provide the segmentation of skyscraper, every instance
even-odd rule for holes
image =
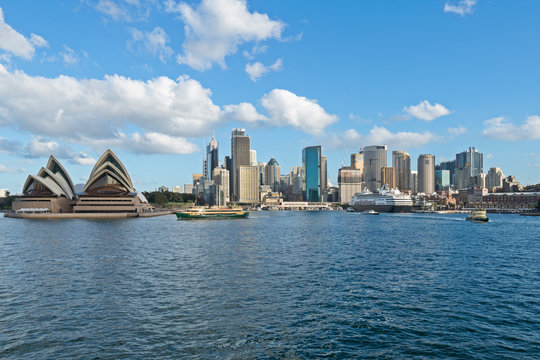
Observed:
[[[435,156],[430,154],[421,154],[418,159],[418,193],[430,194],[435,192]]]
[[[454,186],[455,188],[456,182],[456,161],[454,160],[449,160],[451,161],[442,162],[435,167],[436,170],[447,170],[449,171],[450,185]]]
[[[273,192],[278,192],[280,185],[280,177],[281,175],[279,163],[273,158],[271,158],[268,163],[265,167],[265,179],[264,184],[269,186]]]
[[[325,156],[321,156],[321,194],[324,194],[328,186],[327,169],[327,157]],[[321,198],[321,201],[327,201],[325,200]]]
[[[257,154],[256,150],[251,149],[250,152],[250,166],[257,166]]]
[[[491,167],[486,176],[485,183],[486,181],[486,186],[489,190],[493,190],[502,188],[503,186],[503,181],[505,177],[501,169],[496,167]]]
[[[450,186],[450,171],[448,170],[435,170],[435,190],[437,191],[441,191]]]
[[[220,167],[216,167],[213,171],[212,177],[215,185],[216,191],[216,205],[221,206],[225,206],[230,200],[230,190],[229,171]]]
[[[303,149],[302,156],[302,179],[304,192],[306,201],[313,202],[321,202],[321,146],[311,146]]]
[[[469,149],[463,152],[456,154],[456,186],[457,190],[466,189],[471,186],[471,179],[483,172],[483,154],[478,152],[474,147],[469,147]]]
[[[339,201],[342,203],[348,203],[352,198],[355,193],[362,192],[363,189],[362,174],[363,171],[359,169],[355,169],[351,167],[342,167],[338,172]]]
[[[237,128],[232,130],[231,143],[232,171],[230,174],[232,181],[233,186],[231,190],[233,200],[238,200],[239,189],[238,178],[237,173],[240,166],[250,166],[250,137],[245,134],[245,129],[241,129]]]
[[[358,152],[360,153],[355,153],[351,154],[351,168],[357,170],[362,170],[362,174],[363,173],[364,163],[364,156],[363,151]]]
[[[384,167],[382,168],[381,169],[381,183],[389,188],[393,189],[396,188],[396,182],[395,169],[392,167]]]
[[[364,147],[363,151],[364,155],[364,180],[368,189],[371,191],[375,191],[382,187],[381,178],[381,169],[387,166],[387,145],[375,145],[371,146]]]
[[[214,168],[217,168],[219,164],[218,147],[218,143],[215,138],[213,136],[211,142],[207,145],[206,150],[206,165],[207,169],[206,172],[209,179],[213,179],[213,172]]]
[[[416,171],[411,171],[410,174],[410,183],[411,193],[414,194],[418,193],[418,172]]]
[[[257,166],[242,165],[237,168],[237,173],[238,183],[237,181],[238,190],[237,201],[240,203],[255,203],[259,202],[259,171]]]
[[[395,170],[395,174],[396,186],[400,191],[405,192],[410,192],[410,156],[407,152],[403,151],[392,151],[392,166]]]

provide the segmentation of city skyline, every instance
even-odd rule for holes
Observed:
[[[129,166],[138,190],[152,190],[162,185],[171,187],[191,182],[192,173],[201,171],[201,160],[214,131],[221,148],[219,160],[230,154],[226,145],[232,128],[246,128],[259,161],[277,160],[283,174],[302,163],[302,148],[320,145],[327,159],[328,179],[336,187],[338,170],[355,153],[366,146],[387,144],[389,157],[393,150],[409,152],[413,171],[420,154],[434,154],[438,163],[455,159],[455,155],[474,147],[484,154],[483,171],[496,167],[525,185],[540,182],[540,114],[537,60],[540,51],[533,36],[540,28],[534,16],[540,9],[538,2],[439,1],[389,5],[364,2],[331,5],[256,1],[195,1],[183,5],[176,1],[107,1],[66,4],[34,4],[30,8],[23,2],[3,1],[0,12],[0,188],[20,193],[27,173],[36,173],[51,153],[70,168],[74,183],[85,183],[90,169],[103,151],[111,147]],[[246,21],[245,33],[238,33],[236,27],[221,16],[226,8],[237,11],[238,18]],[[196,22],[218,24],[201,31]]]

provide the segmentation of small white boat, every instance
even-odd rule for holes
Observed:
[[[371,209],[372,210],[368,210],[361,212],[361,214],[366,215],[379,215],[379,212],[376,211]]]
[[[348,207],[346,211],[349,212],[355,212],[355,209],[351,207]]]

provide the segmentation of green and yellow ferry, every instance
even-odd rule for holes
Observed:
[[[222,219],[241,218],[245,218],[249,216],[249,212],[242,209],[238,207],[233,208],[219,207],[204,207],[201,206],[197,207],[192,207],[180,212],[176,212],[177,219]]]

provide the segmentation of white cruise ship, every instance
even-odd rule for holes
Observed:
[[[379,212],[411,212],[413,202],[410,196],[402,193],[397,189],[387,189],[385,185],[376,193],[372,193],[367,189],[360,193],[355,194],[349,204],[353,208],[357,211],[373,210]]]

